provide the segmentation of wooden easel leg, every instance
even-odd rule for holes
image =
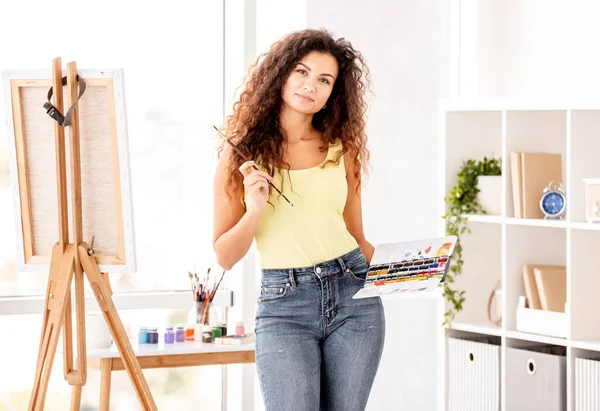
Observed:
[[[81,400],[82,390],[83,386],[79,385],[76,385],[72,387],[70,410],[71,411],[78,411],[80,410]]]
[[[106,358],[101,360],[100,366],[101,374],[100,397],[99,407],[99,411],[108,411],[110,403],[111,376],[112,370],[112,358]]]
[[[72,329],[72,309],[71,296],[69,295],[66,301],[65,314],[65,321],[63,325],[63,359],[64,377],[66,381],[69,372],[73,367],[73,352]]]
[[[69,335],[66,344],[70,344],[70,350],[65,350],[66,355],[65,360],[65,377],[70,385],[85,385],[87,378],[87,358],[86,345],[84,279],[83,269],[79,260],[78,252],[75,253],[74,271],[76,318],[77,351],[78,355],[76,369],[73,368],[72,347],[72,327],[70,314],[67,318]],[[71,171],[71,197],[72,207],[71,216],[73,232],[73,244],[79,245],[83,238],[82,202],[81,193],[80,142],[79,127],[79,106],[74,106],[71,126],[69,126]],[[77,102],[78,92],[77,67],[76,62],[69,62],[67,66],[67,102],[70,107]],[[68,308],[70,312],[70,303]]]
[[[99,271],[99,268],[94,259],[88,255],[87,251],[89,248],[87,244],[81,243],[78,248],[79,257],[97,300],[102,311],[114,341],[122,358],[125,367],[141,405],[144,410],[156,410],[157,408],[141,368],[130,343],[125,329],[121,321],[112,299],[112,291],[107,276]]]
[[[48,302],[46,308],[48,312],[47,321],[43,328],[44,332],[40,345],[33,389],[28,410],[33,411],[43,410],[47,389],[61,329],[64,322],[64,317],[68,298],[70,298],[70,293],[74,259],[75,247],[71,245],[67,245],[63,254],[60,245],[55,245],[53,249],[50,269],[49,288],[55,291],[48,294]]]
[[[64,357],[64,376],[70,385],[79,386],[85,385],[87,380],[87,358],[86,341],[85,318],[85,301],[83,271],[79,261],[78,256],[75,256],[73,277],[75,285],[76,319],[77,353],[77,368],[73,368],[73,332],[71,308],[71,297],[69,296],[67,303],[63,333]]]
[[[51,261],[46,293],[40,339],[34,384],[30,400],[29,409],[31,409],[37,398],[45,357],[48,342],[47,337],[49,324],[51,302],[56,290],[57,282],[59,278],[60,260],[62,253],[59,247],[55,245],[51,257]]]

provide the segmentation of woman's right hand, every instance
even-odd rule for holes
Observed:
[[[238,168],[244,177],[243,183],[245,195],[250,197],[250,203],[248,206],[248,211],[257,212],[260,216],[267,202],[269,193],[269,186],[268,181],[272,181],[272,177],[267,173],[253,168],[254,162],[252,161],[247,161]]]

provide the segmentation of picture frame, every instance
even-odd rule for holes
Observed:
[[[589,223],[593,223],[595,224],[600,223],[600,178],[584,178],[583,181],[585,185],[585,203],[586,221]]]

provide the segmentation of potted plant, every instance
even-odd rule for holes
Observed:
[[[502,177],[498,174],[486,174],[482,175],[479,175],[477,180],[478,196],[478,200],[483,209],[487,214],[496,215],[500,215],[502,212]]]
[[[443,296],[450,305],[444,316],[445,318],[443,325],[449,325],[459,311],[461,311],[465,300],[465,291],[453,289],[455,280],[462,272],[463,263],[460,236],[466,233],[470,234],[471,230],[468,226],[468,214],[488,214],[480,202],[478,181],[481,176],[501,176],[501,159],[484,157],[483,160],[469,159],[463,162],[457,176],[457,182],[444,199],[446,206],[446,212],[443,217],[446,221],[446,234],[458,237],[446,280],[443,284]]]

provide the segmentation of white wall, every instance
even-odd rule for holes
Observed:
[[[366,57],[371,69],[376,96],[370,111],[369,131],[373,162],[373,174],[366,187],[364,214],[367,237],[375,243],[436,235],[437,214],[435,209],[436,165],[436,99],[450,95],[450,4],[460,5],[460,61],[459,69],[453,75],[461,81],[452,87],[463,97],[525,97],[558,99],[562,96],[596,97],[600,90],[600,56],[596,52],[596,39],[600,38],[600,3],[595,0],[550,1],[546,0],[504,0],[455,0],[447,2],[407,0],[381,0],[374,2],[351,0],[330,0],[326,2],[313,0],[290,1],[256,0],[266,13],[257,26],[257,47],[260,53],[273,41],[290,30],[302,27],[305,18],[308,27],[324,27],[351,40]],[[385,301],[388,328],[383,363],[377,378],[369,406],[371,410],[435,410],[439,402],[438,347],[439,301],[412,299],[400,301]],[[380,200],[385,195],[386,203]]]
[[[550,1],[546,0],[506,0],[502,1],[486,0],[461,0],[464,16],[475,16],[462,20],[463,30],[461,41],[472,44],[475,33],[477,45],[473,49],[474,58],[464,59],[461,69],[478,72],[477,76],[462,79],[461,90],[471,96],[486,97],[505,97],[550,98],[555,101],[563,97],[573,97],[596,98],[600,92],[600,56],[597,52],[597,46],[600,35],[600,2],[593,0]]]
[[[305,0],[256,0],[257,11],[256,36],[257,53],[261,54],[267,52],[272,43],[278,40],[283,36],[293,31],[302,29],[306,27],[306,18],[307,6]]]
[[[364,221],[367,237],[373,244],[433,236],[437,235],[436,180],[437,98],[448,96],[450,88],[449,3],[432,0],[382,0],[375,2],[340,0],[327,1],[307,0],[307,22],[309,27],[330,29],[335,36],[348,38],[364,55],[370,67],[376,97],[370,109],[368,128],[373,170],[366,187],[364,202]],[[436,410],[438,405],[438,342],[440,319],[437,299],[385,300],[387,332],[383,361],[369,403],[369,410]]]

